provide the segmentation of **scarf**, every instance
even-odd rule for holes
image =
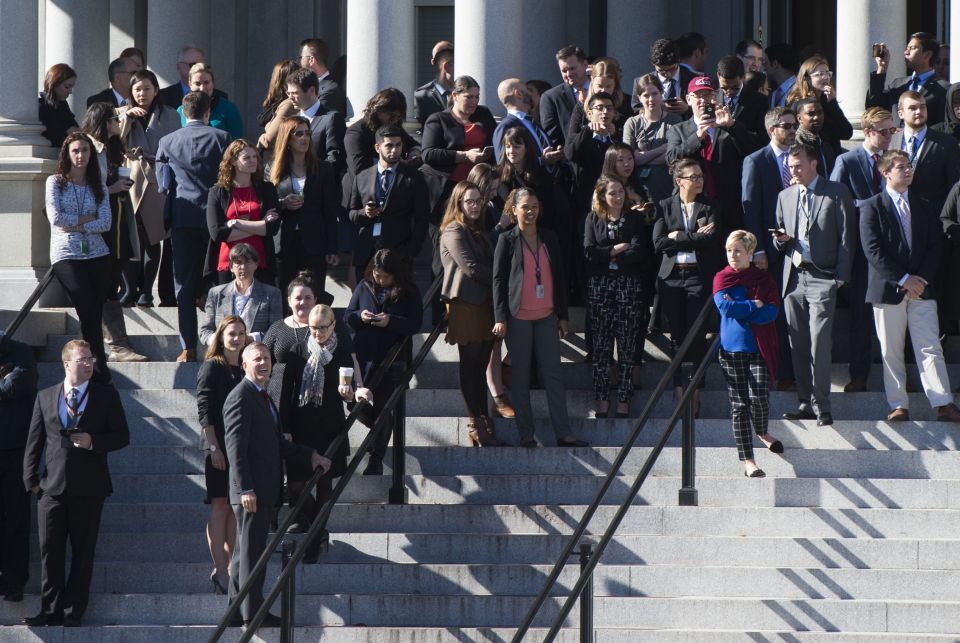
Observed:
[[[299,406],[306,406],[309,402],[322,407],[323,400],[325,377],[325,366],[332,361],[337,345],[337,336],[335,331],[325,344],[321,344],[310,334],[307,344],[309,355],[306,366],[304,367],[299,397]]]
[[[748,269],[737,271],[728,266],[715,275],[713,285],[713,294],[740,285],[747,290],[747,299],[763,301],[765,305],[774,305],[779,307],[781,303],[776,284],[768,272],[751,265]],[[779,348],[775,321],[764,324],[751,324],[751,330],[761,355],[767,367],[771,381],[776,379],[779,356]]]

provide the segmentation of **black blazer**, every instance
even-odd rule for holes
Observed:
[[[940,261],[942,232],[930,203],[911,190],[907,192],[911,213],[912,246],[908,248],[903,235],[898,213],[893,201],[885,190],[860,203],[860,232],[862,247],[868,263],[868,280],[865,302],[873,304],[899,304],[904,296],[897,283],[905,274],[918,275],[930,283],[922,296],[926,299],[935,296],[935,282]]]
[[[93,104],[101,102],[111,104],[114,108],[119,107],[125,103],[116,101],[116,96],[111,86],[102,91],[87,98],[86,101],[86,105],[88,109]]]
[[[565,83],[561,83],[541,95],[539,107],[541,126],[551,140],[551,146],[566,145],[566,130],[570,120],[570,116],[577,101],[574,96],[570,86]]]
[[[453,116],[449,109],[432,114],[426,121],[423,130],[421,155],[425,165],[435,172],[448,178],[456,166],[456,153],[464,149],[464,127]],[[479,105],[469,121],[482,125],[486,137],[484,147],[492,145],[496,122],[491,112],[485,106]]]
[[[432,114],[443,111],[447,109],[447,100],[439,92],[436,88],[434,80],[432,80],[427,83],[417,88],[414,94],[414,118],[420,123],[421,129],[426,121]]]
[[[225,447],[229,461],[230,499],[231,504],[240,505],[242,492],[252,490],[257,494],[258,509],[265,510],[280,502],[283,486],[282,459],[298,460],[309,466],[314,451],[310,448],[292,443],[282,436],[282,428],[271,412],[272,402],[260,394],[250,380],[245,377],[229,393],[223,405],[223,415],[225,430]]]
[[[232,230],[227,225],[226,213],[230,203],[231,190],[215,184],[208,193],[208,201],[206,213],[207,226],[212,242],[216,244],[226,242]],[[255,186],[260,205],[261,219],[272,209],[279,211],[279,204],[276,188],[269,181],[264,181]],[[265,248],[271,253],[273,248],[272,243],[272,238],[280,228],[280,221],[275,221],[267,224],[267,233],[264,239]]]
[[[327,110],[339,111],[341,115],[346,115],[346,96],[340,85],[330,75],[319,81],[318,95],[318,99]]]
[[[597,180],[602,172],[604,157],[611,142],[603,142],[593,137],[594,132],[588,128],[582,128],[573,138],[568,138],[565,147],[565,156],[574,164],[574,195],[573,202],[577,212],[586,212],[590,210],[592,194]],[[612,140],[617,136],[613,135]]]
[[[493,292],[495,322],[506,322],[520,309],[523,277],[523,243],[520,238],[520,227],[516,226],[500,234],[494,255]],[[538,228],[540,242],[546,246],[549,257],[553,281],[554,310],[559,320],[568,320],[567,285],[563,257],[558,238],[553,232],[547,229]]]
[[[369,201],[376,201],[377,165],[371,166],[360,172],[353,183],[349,204],[349,217],[358,230],[358,237],[354,250],[354,265],[364,267],[378,248],[389,248],[412,260],[419,252],[426,234],[430,210],[427,184],[419,171],[398,164],[391,188],[387,195],[380,218],[372,219],[364,214],[364,205]],[[380,237],[373,237],[373,227],[378,220],[381,224]]]
[[[37,395],[25,452],[23,478],[27,490],[38,484],[45,493],[55,496],[62,494],[69,488],[70,493],[78,496],[105,497],[113,493],[106,453],[124,448],[129,444],[128,426],[118,392],[113,386],[101,384],[92,381],[88,384],[86,405],[77,425],[77,431],[89,433],[92,439],[92,449],[77,449],[68,438],[61,436],[62,425],[59,416],[59,401],[64,392],[62,382],[41,391]],[[46,475],[40,479],[40,455],[46,447]]]
[[[685,252],[696,251],[698,266],[702,282],[706,285],[711,284],[713,276],[717,269],[718,260],[722,238],[720,228],[721,219],[717,202],[709,197],[700,194],[695,201],[699,206],[695,219],[706,218],[706,224],[714,223],[714,229],[711,233],[685,232],[680,198],[679,193],[657,203],[657,218],[653,230],[654,249],[662,256],[658,276],[665,280],[670,274],[675,264],[677,252]],[[676,239],[669,239],[668,234],[674,231],[679,232]]]
[[[240,368],[231,366],[225,362],[221,363],[214,360],[206,360],[201,364],[197,377],[197,387],[196,391],[199,421],[201,427],[213,426],[216,437],[220,444],[220,448],[225,448],[225,441],[223,410],[223,405],[229,393],[233,390],[243,377],[243,373]]]
[[[32,412],[37,392],[38,371],[31,348],[26,344],[4,336],[0,341],[0,366],[6,366],[9,372],[5,376],[0,378],[0,416],[3,426],[0,430],[0,450],[24,449],[30,426]]]
[[[613,239],[609,239],[607,222],[599,218],[595,212],[590,212],[586,217],[583,244],[588,276],[605,275],[640,277],[643,266],[647,263],[648,245],[645,240],[650,237],[650,231],[645,223],[643,215],[632,210],[627,210],[622,213],[623,224],[616,232]],[[611,259],[610,250],[612,246],[626,241],[632,247]],[[612,260],[618,267],[617,271],[608,268]]]
[[[820,135],[823,140],[831,149],[834,159],[845,151],[840,141],[849,140],[853,135],[853,128],[836,99],[828,101],[825,95],[821,95],[820,102],[824,112],[824,124]]]
[[[281,223],[279,233],[274,238],[274,248],[277,255],[291,253],[299,246],[308,254],[313,255],[333,254],[337,252],[337,224],[342,212],[339,192],[334,174],[334,169],[329,163],[320,162],[318,173],[307,175],[304,187],[303,204],[299,210],[288,210],[282,206],[282,199],[293,192],[292,180],[289,174],[281,178],[276,187],[276,195],[280,203]]]
[[[914,171],[910,191],[928,200],[935,210],[940,211],[948,193],[960,178],[960,147],[952,136],[928,127],[923,143],[914,160]],[[889,150],[902,149],[904,130],[892,136]]]
[[[908,89],[912,80],[911,76],[899,77],[886,83],[886,74],[871,73],[869,87],[865,102],[865,108],[876,106],[890,110],[895,116],[897,112],[896,108],[901,94]],[[920,89],[920,93],[925,99],[928,109],[928,126],[944,122],[945,112],[947,84],[937,79],[934,73],[926,81]]]
[[[347,169],[343,144],[345,133],[345,123],[343,113],[338,111],[326,109],[321,102],[321,106],[311,121],[310,128],[312,141],[318,160],[330,162],[339,177]]]
[[[766,130],[765,121],[765,116],[768,109],[768,98],[757,92],[743,89],[738,97],[733,114],[734,119],[742,124],[749,133],[752,139],[751,149],[743,151],[746,155],[769,143],[769,136]]]

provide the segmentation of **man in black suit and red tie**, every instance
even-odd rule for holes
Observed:
[[[225,447],[230,465],[230,500],[237,522],[237,537],[231,566],[232,572],[228,598],[232,604],[265,549],[271,517],[271,509],[280,503],[283,486],[282,459],[295,459],[310,463],[314,469],[320,467],[325,471],[331,467],[330,460],[310,448],[292,443],[283,435],[279,413],[272,403],[266,390],[272,368],[270,352],[265,345],[255,342],[248,345],[242,353],[242,367],[246,376],[230,393],[224,403]],[[233,620],[236,626],[240,620],[247,626],[263,603],[264,574],[260,574],[240,607],[240,619]],[[279,625],[279,618],[269,613],[261,624],[268,627]]]
[[[41,559],[41,610],[36,616],[25,618],[22,622],[29,626],[62,625],[66,627],[79,626],[87,604],[102,510],[105,498],[113,492],[106,455],[129,445],[129,432],[119,395],[113,386],[91,381],[95,361],[88,343],[82,340],[72,340],[63,347],[62,356],[65,373],[63,382],[40,391],[35,402],[24,458],[23,477],[26,488],[39,495],[37,508]],[[69,577],[65,578],[67,538],[71,543],[72,559]],[[40,478],[40,457],[45,448],[46,475]]]

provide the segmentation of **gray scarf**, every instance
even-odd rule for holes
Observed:
[[[325,366],[332,361],[337,345],[337,336],[335,331],[325,344],[320,344],[311,334],[308,338],[308,347],[309,355],[306,366],[304,368],[299,398],[299,406],[306,406],[309,402],[321,407],[323,401],[325,374]]]

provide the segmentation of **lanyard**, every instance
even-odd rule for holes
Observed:
[[[80,415],[79,410],[83,405],[89,393],[89,386],[84,392],[78,401],[76,407],[71,406],[67,398],[65,387],[62,386],[61,393],[65,406],[67,410],[68,418],[72,418],[77,417],[76,421],[71,424],[75,427],[79,420]]]
[[[541,275],[542,275],[539,254],[540,244],[538,236],[536,251],[529,245],[521,233],[519,236],[522,242],[533,256],[535,264],[535,272],[536,282],[538,286],[542,284]]]

